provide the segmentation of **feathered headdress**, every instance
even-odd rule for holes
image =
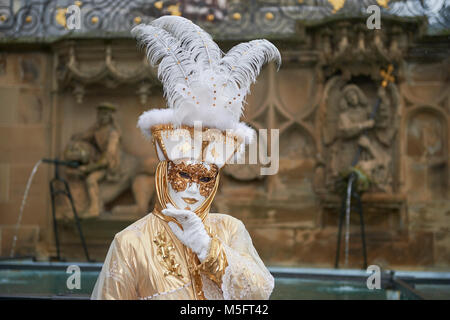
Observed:
[[[255,82],[262,66],[268,62],[274,60],[279,68],[281,64],[281,58],[278,49],[271,43],[265,39],[255,40],[236,45],[225,56],[209,34],[186,18],[175,16],[162,16],[148,25],[141,24],[133,28],[131,33],[146,50],[148,60],[153,67],[159,63],[158,75],[163,85],[164,94],[168,104],[169,109],[156,109],[145,112],[139,117],[138,126],[146,136],[150,136],[150,131],[155,138],[155,130],[151,130],[157,125],[172,124],[174,129],[183,126],[193,127],[195,121],[201,121],[203,126],[229,132],[244,144],[250,143],[254,135],[254,131],[245,124],[239,121],[243,111],[244,100],[249,91],[251,84]],[[165,158],[173,158],[166,154]]]

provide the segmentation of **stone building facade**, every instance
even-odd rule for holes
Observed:
[[[279,170],[276,175],[260,176],[260,165],[235,165],[224,168],[220,188],[213,206],[215,211],[231,214],[245,223],[263,260],[270,265],[332,267],[335,260],[338,218],[341,202],[333,187],[334,180],[350,165],[355,150],[361,148],[359,167],[374,181],[362,199],[366,229],[368,262],[385,268],[449,270],[450,264],[450,85],[449,31],[431,34],[424,19],[386,17],[380,30],[368,30],[365,17],[333,16],[310,22],[295,18],[279,18],[276,10],[272,17],[263,10],[259,19],[267,21],[255,32],[243,17],[232,15],[246,32],[222,32],[226,27],[213,27],[214,21],[205,22],[224,52],[239,41],[266,36],[280,49],[284,63],[278,73],[272,64],[265,67],[249,96],[244,119],[256,129],[279,129]],[[88,130],[95,122],[96,106],[107,100],[117,106],[114,117],[121,132],[120,146],[124,174],[119,181],[100,182],[100,190],[103,206],[99,217],[81,220],[91,257],[102,262],[113,235],[144,214],[136,209],[137,199],[149,197],[148,208],[155,202],[152,181],[156,160],[152,145],[142,137],[136,126],[137,117],[146,109],[165,107],[156,72],[145,61],[144,55],[128,35],[89,33],[84,36],[59,36],[43,41],[38,33],[34,40],[14,39],[4,31],[0,44],[0,256],[10,256],[13,237],[17,234],[16,255],[32,255],[44,260],[55,254],[49,184],[54,175],[53,166],[41,163],[31,185],[20,226],[16,226],[26,184],[34,165],[42,158],[64,158],[73,135]],[[83,253],[68,202],[62,198],[57,198],[57,215],[62,255],[67,259],[83,259]],[[358,215],[352,213],[350,229],[349,268],[362,266],[360,234]],[[78,212],[85,210],[88,198],[84,179],[71,176],[67,169],[60,172],[69,182]],[[369,120],[369,114],[378,99],[380,104],[374,123],[368,123],[367,136],[352,128]],[[388,65],[393,65],[391,82],[384,88],[380,85],[389,75]]]

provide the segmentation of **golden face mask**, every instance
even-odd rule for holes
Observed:
[[[172,204],[173,206],[177,206],[173,201],[169,195],[168,188],[169,181],[168,177],[168,173],[169,161],[161,161],[158,165],[155,174],[155,182],[157,197],[157,201],[153,210],[153,214],[164,220],[168,222],[170,221],[178,223],[174,218],[161,214],[161,210],[167,208],[167,204]],[[213,188],[209,195],[199,208],[194,211],[203,221],[208,215],[211,204],[214,198],[217,191],[220,179],[220,170],[217,174]]]
[[[209,169],[203,163],[188,164],[181,162],[177,164],[169,160],[168,173],[168,180],[172,188],[177,192],[184,191],[191,183],[195,183],[199,185],[200,194],[204,197],[208,197],[214,188],[218,172],[219,171],[217,165],[211,164]]]

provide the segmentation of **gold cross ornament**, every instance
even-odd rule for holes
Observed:
[[[383,77],[382,86],[382,87],[386,88],[389,83],[390,82],[394,82],[395,80],[395,78],[392,74],[393,70],[394,70],[393,65],[389,65],[387,71],[383,70],[380,71],[380,75]]]

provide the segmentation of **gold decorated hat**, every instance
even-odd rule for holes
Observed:
[[[190,159],[216,164],[219,168],[228,163],[234,163],[245,153],[245,145],[251,143],[255,136],[254,130],[240,120],[244,108],[245,98],[264,64],[274,60],[280,67],[281,59],[278,49],[266,39],[260,39],[238,44],[224,54],[208,33],[187,19],[177,16],[163,16],[146,25],[142,24],[133,28],[132,33],[146,50],[148,59],[151,65],[155,66],[159,64],[158,75],[163,85],[164,95],[167,101],[168,109],[153,109],[145,112],[139,117],[138,126],[146,137],[153,137],[159,160],[173,160]]]

